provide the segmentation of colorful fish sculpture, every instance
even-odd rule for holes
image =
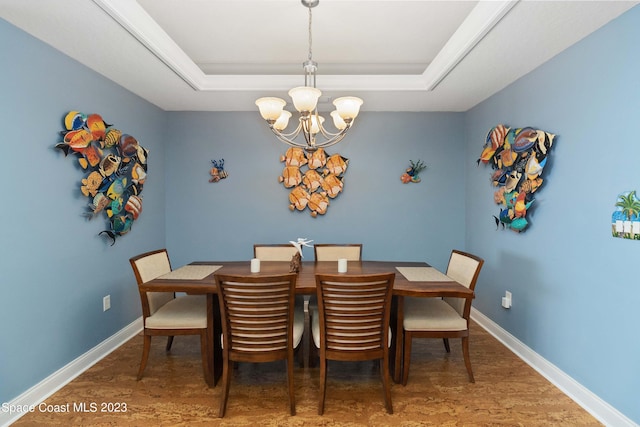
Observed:
[[[116,238],[129,232],[134,221],[138,219],[142,211],[142,199],[141,195],[147,172],[148,151],[132,136],[123,133],[109,124],[98,114],[87,114],[77,111],[70,111],[63,117],[64,129],[60,133],[64,139],[54,146],[64,152],[65,157],[70,154],[78,157],[78,161],[86,175],[81,179],[80,192],[91,200],[82,216],[91,219],[103,212],[109,223],[109,229],[98,233],[112,239],[111,245],[115,244]]]
[[[519,232],[523,231],[530,225],[526,217],[534,202],[533,195],[541,186],[543,182],[541,176],[548,159],[548,153],[553,144],[555,135],[551,133],[530,127],[513,128],[500,124],[490,130],[485,139],[483,149],[477,163],[491,164],[494,171],[491,175],[491,183],[499,189],[493,193],[494,201],[501,206],[498,216],[494,216],[497,225]]]

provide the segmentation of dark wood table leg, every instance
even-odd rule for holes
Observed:
[[[404,300],[404,296],[396,296],[396,322],[394,334],[395,338],[395,357],[393,373],[393,378],[394,382],[399,383],[402,381],[402,375],[403,365],[402,367],[404,342],[403,335]]]
[[[214,357],[213,345],[214,339],[214,317],[213,298],[214,294],[207,294],[207,339],[206,344],[208,368],[208,378],[205,379],[210,388],[215,386],[214,366],[215,368]]]
[[[207,336],[207,357],[209,365],[207,383],[210,387],[214,387],[221,376],[222,372],[222,349],[220,340],[221,332],[221,324],[218,295],[214,294],[207,294],[207,327],[208,331]]]
[[[219,302],[219,298],[217,294],[212,295],[213,302],[212,306],[213,310],[213,378],[214,386],[222,376],[223,364],[223,359],[221,338],[222,334],[222,326]]]

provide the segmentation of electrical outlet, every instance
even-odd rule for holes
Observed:
[[[108,295],[103,297],[103,312],[109,310],[111,306],[110,299],[110,295]]]
[[[510,291],[506,291],[504,297],[502,297],[502,307],[509,309],[512,305],[512,294]]]

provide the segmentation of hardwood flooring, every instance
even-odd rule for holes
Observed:
[[[460,340],[451,340],[451,353],[447,355],[441,340],[416,340],[413,347],[411,369],[407,386],[392,385],[393,415],[386,414],[377,362],[329,363],[327,393],[324,416],[317,415],[319,368],[295,368],[296,402],[297,416],[289,416],[287,399],[286,368],[284,362],[268,364],[242,364],[234,371],[225,418],[217,418],[221,386],[209,389],[204,382],[197,337],[176,337],[170,354],[164,351],[166,339],[155,337],[143,380],[135,381],[142,350],[142,336],[136,336],[45,401],[51,408],[69,408],[69,412],[42,412],[37,409],[16,421],[15,426],[71,425],[98,426],[446,426],[600,426],[600,423],[476,324],[472,324],[470,343],[471,357],[476,383],[469,383],[463,361]],[[83,402],[88,412],[77,410]],[[90,412],[94,403],[98,412]],[[126,412],[109,412],[118,408]]]

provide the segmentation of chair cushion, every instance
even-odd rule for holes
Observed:
[[[304,329],[304,322],[305,318],[304,307],[296,304],[294,312],[293,331],[293,347],[297,348],[301,341],[303,335]]]
[[[207,328],[207,317],[206,296],[202,295],[189,295],[176,298],[163,305],[151,316],[146,318],[145,327],[149,329],[182,329],[203,328]]]
[[[313,309],[310,309],[309,313],[311,318],[311,332],[314,344],[315,344],[316,348],[320,348],[320,335],[319,312],[317,307]],[[392,330],[389,326],[388,339],[388,346],[391,347],[392,334]]]
[[[405,297],[404,310],[404,319],[403,326],[405,330],[414,331],[428,331],[432,330],[443,331],[458,331],[467,329],[467,323],[465,319],[459,315],[457,311],[446,302],[439,298],[427,298]]]

